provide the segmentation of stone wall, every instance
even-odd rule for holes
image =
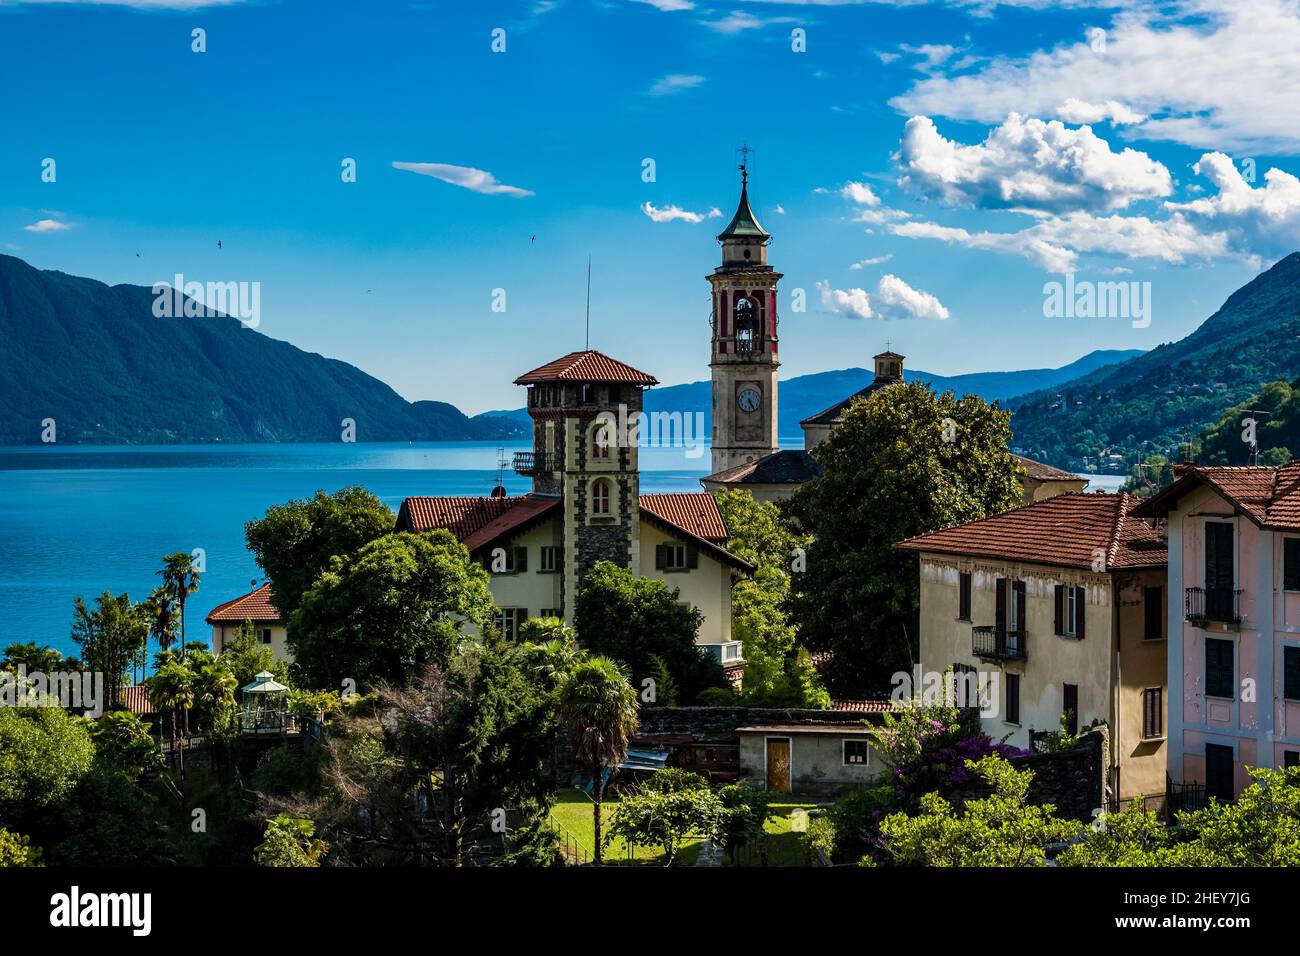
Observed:
[[[1105,781],[1109,758],[1108,729],[1103,724],[1082,737],[1078,746],[1070,750],[1052,753],[1034,753],[1012,758],[1010,762],[1018,770],[1029,770],[1035,773],[1028,792],[1028,802],[1035,804],[1053,804],[1060,817],[1091,822],[1094,809],[1103,807]],[[988,795],[988,786],[978,783],[952,793],[952,803],[958,803]]]

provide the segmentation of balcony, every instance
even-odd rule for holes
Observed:
[[[1194,588],[1185,588],[1185,615],[1187,621],[1194,624],[1215,623],[1238,625],[1241,623],[1240,608],[1240,598],[1243,591],[1224,588]]]
[[[1004,661],[1026,660],[1025,634],[1023,630],[1006,630],[990,625],[972,627],[973,655],[983,660]]]
[[[729,666],[743,662],[743,641],[733,641],[720,644],[702,645],[714,658],[718,663],[724,666]]]
[[[532,476],[549,473],[559,470],[559,462],[557,456],[543,452],[515,452],[513,456],[513,470],[520,475]]]

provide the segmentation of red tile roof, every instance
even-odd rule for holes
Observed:
[[[511,497],[410,497],[404,500],[398,515],[397,526],[399,530],[419,533],[444,527],[472,552],[512,533],[518,533],[551,511],[560,508],[559,499],[529,495]]]
[[[515,380],[515,384],[525,385],[547,382],[563,381],[624,383],[647,386],[658,385],[658,380],[596,350],[588,350],[571,353],[524,374]]]
[[[1096,550],[1104,548],[1107,569],[1157,567],[1167,564],[1167,549],[1160,533],[1132,515],[1139,500],[1127,494],[1075,493],[1059,495],[1010,510],[1002,514],[907,539],[897,546],[909,550],[1001,558],[1046,565],[1092,569]]]
[[[881,713],[892,711],[895,705],[889,700],[832,699],[831,710],[845,712]]]
[[[1142,517],[1157,517],[1166,515],[1186,493],[1199,486],[1208,486],[1260,527],[1279,530],[1300,530],[1300,462],[1292,462],[1280,467],[1266,466],[1191,466],[1172,485],[1143,502],[1135,512]]]
[[[122,688],[122,702],[131,712],[144,715],[157,713],[157,709],[152,704],[148,696],[147,689],[144,685],[130,685]]]
[[[248,621],[267,623],[277,623],[283,619],[275,606],[270,584],[268,583],[249,593],[220,605],[213,610],[206,618],[207,623],[241,623]]]
[[[729,536],[715,498],[707,492],[688,493],[642,494],[639,499],[640,509],[650,512],[698,537],[720,544],[724,543]]]
[[[1085,482],[1087,480],[1075,474],[1019,455],[1014,456],[1025,470],[1026,476],[1032,479],[1043,481],[1054,481],[1069,480]]]

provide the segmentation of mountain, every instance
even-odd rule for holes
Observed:
[[[1216,312],[1187,337],[1116,365],[1099,369],[1073,380],[1012,401],[1014,445],[1022,454],[1073,470],[1088,466],[1124,472],[1139,456],[1152,453],[1181,456],[1180,443],[1218,421],[1225,410],[1250,400],[1266,382],[1294,380],[1300,365],[1300,253],[1291,254],[1232,294]]]
[[[905,380],[925,380],[941,391],[952,389],[958,394],[974,393],[988,401],[1007,400],[1019,395],[1053,386],[1142,354],[1141,350],[1098,350],[1057,369],[1033,369],[1017,371],[982,372],[945,376],[918,370],[904,370]],[[874,373],[861,367],[810,374],[780,381],[778,389],[778,434],[784,438],[802,437],[799,422],[822,411],[868,385]],[[711,432],[711,383],[706,380],[679,385],[653,388],[645,396],[645,412],[702,412],[705,417],[706,434]],[[526,425],[528,421],[526,410],[522,409],[489,412],[484,415],[511,419]]]
[[[55,271],[39,271],[16,257],[0,257],[0,444],[39,443],[44,419],[54,419],[59,443],[161,443],[172,442],[339,441],[345,417],[355,420],[358,441],[501,439],[525,434],[508,419],[468,417],[448,403],[433,401],[407,402],[387,385],[347,363],[307,352],[242,325],[235,317],[159,318],[153,314],[154,293],[148,287],[104,283]]]

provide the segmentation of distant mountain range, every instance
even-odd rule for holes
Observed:
[[[432,401],[407,402],[387,385],[347,363],[304,351],[244,326],[234,317],[157,319],[153,313],[154,293],[145,286],[107,284],[54,271],[40,271],[17,258],[0,255],[0,444],[39,443],[44,419],[56,421],[58,443],[296,442],[340,440],[343,419],[355,420],[358,441],[502,439],[520,434],[515,425],[497,418],[470,418],[448,403]]]
[[[940,391],[951,389],[958,394],[976,394],[988,401],[1005,401],[1037,390],[1051,388],[1143,354],[1141,350],[1097,350],[1061,368],[973,373],[945,376],[918,370],[904,369],[906,381],[920,380],[928,382]],[[781,380],[778,389],[778,434],[785,439],[802,437],[799,422],[820,412],[862,389],[872,381],[875,373],[862,367],[809,374]],[[645,412],[703,412],[707,433],[711,432],[711,383],[706,380],[679,385],[653,388],[645,393]],[[484,415],[510,420],[527,426],[527,410],[521,409],[489,412]]]
[[[1252,399],[1266,382],[1294,380],[1300,368],[1300,253],[1292,253],[1233,293],[1218,311],[1187,336],[1117,365],[1108,366],[1034,394],[1012,399],[1014,444],[1021,453],[1064,468],[1096,467],[1103,471],[1127,472],[1139,456],[1155,453],[1181,458],[1181,443],[1217,421],[1227,409]],[[1223,452],[1230,462],[1241,463],[1240,457]]]
[[[303,442],[339,440],[344,419],[355,420],[357,441],[503,440],[526,437],[531,431],[523,408],[468,417],[448,402],[408,402],[387,385],[347,363],[305,351],[246,327],[232,317],[159,319],[153,313],[154,295],[150,287],[108,284],[55,271],[40,271],[15,257],[0,256],[0,445],[39,443],[43,419],[54,419],[59,443]],[[924,379],[938,388],[1003,400],[1094,378],[1142,352],[1102,349],[1060,368],[943,376],[917,370],[906,371],[907,380]],[[798,376],[780,383],[780,436],[799,437],[799,423],[869,384],[872,372],[857,368]],[[646,401],[647,411],[702,412],[712,428],[709,381],[650,389]]]

